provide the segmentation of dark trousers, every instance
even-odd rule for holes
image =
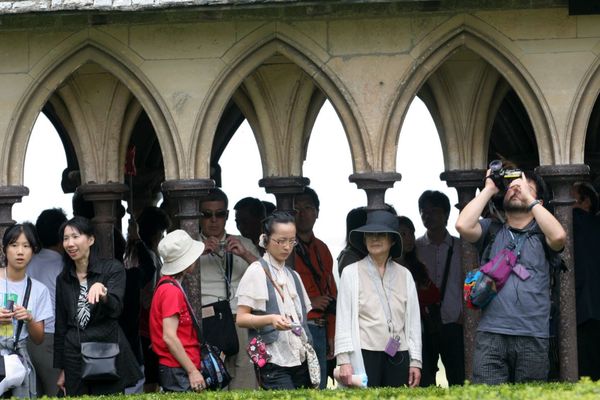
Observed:
[[[464,364],[464,351],[463,328],[461,324],[453,323],[448,324],[442,324],[440,333],[431,340],[428,340],[427,352],[430,364],[428,373],[433,374],[433,385],[435,382],[435,371],[437,371],[437,360],[439,355],[445,368],[447,380],[449,385],[460,385],[464,384],[465,377]]]
[[[578,361],[579,367],[579,376],[587,376],[594,380],[600,380],[600,320],[589,320],[577,326]]]
[[[300,366],[288,367],[282,367],[276,364],[268,363],[261,368],[255,367],[258,382],[261,388],[268,390],[291,390],[301,388],[312,388],[307,362],[303,362]]]
[[[371,351],[362,349],[362,353],[365,370],[368,380],[368,387],[398,387],[408,385],[409,364],[410,363],[408,351],[398,351],[394,357],[391,357],[383,351]]]
[[[525,336],[517,336],[485,332],[477,332],[475,340],[475,347],[473,357],[473,383],[490,385],[508,383],[520,383],[536,381],[546,381],[548,376],[549,364],[548,354],[549,342],[548,338],[541,338]]]
[[[169,367],[159,364],[158,368],[159,374],[159,384],[165,392],[184,392],[191,391],[191,387],[188,373],[183,368]]]

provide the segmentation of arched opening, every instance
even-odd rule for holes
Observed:
[[[62,191],[61,184],[63,173],[67,168],[68,164],[63,142],[53,124],[44,112],[39,114],[34,126],[25,158],[24,177],[23,184],[29,188],[29,195],[24,197],[20,203],[16,203],[13,207],[13,219],[18,222],[27,221],[34,223],[42,210],[49,208],[62,208],[68,216],[72,214],[71,193]]]

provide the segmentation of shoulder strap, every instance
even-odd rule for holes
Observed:
[[[32,281],[31,279],[28,275],[27,278],[26,288],[22,305],[25,309],[27,309],[31,291]],[[20,320],[17,324],[17,328],[14,342],[13,351],[16,352],[17,350],[17,346],[20,335],[21,332],[24,324],[24,320]]]
[[[451,244],[449,247],[447,254],[444,272],[442,283],[440,289],[440,301],[443,301],[446,289],[449,273],[450,266],[453,254],[454,240],[453,236],[452,238],[451,236]]]
[[[295,247],[295,253],[299,255],[304,263],[310,271],[316,284],[320,294],[323,294],[321,288],[321,277],[315,268],[305,247],[303,243],[298,236],[298,243]],[[317,257],[320,258],[318,252],[317,250]],[[324,268],[320,265],[321,269]]]
[[[264,270],[267,277],[282,299],[283,301],[284,297],[284,296],[281,290],[277,284],[274,281],[271,274],[268,266],[266,262],[263,258],[259,258],[260,262],[263,269]]]
[[[164,284],[170,284],[178,288],[182,291],[191,320],[193,325],[196,330],[197,336],[200,344],[204,343],[203,342],[203,338],[201,326],[198,321],[186,295],[185,291],[176,283],[175,283],[173,279],[166,279],[159,282],[156,287],[155,290],[160,286]]]
[[[482,245],[481,265],[488,261],[489,261],[491,252],[492,246],[498,233],[503,226],[503,224],[495,221],[491,221],[487,234],[484,238]]]

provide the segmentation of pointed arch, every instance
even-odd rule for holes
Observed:
[[[323,92],[333,105],[343,125],[352,155],[355,172],[363,172],[370,167],[366,155],[371,153],[364,148],[370,143],[361,136],[366,131],[356,104],[345,95],[349,92],[343,88],[343,83],[325,66],[329,56],[322,50],[316,49],[308,50],[303,48],[281,32],[281,28],[279,24],[274,27],[267,27],[251,35],[232,48],[223,58],[229,62],[225,69],[209,89],[210,96],[203,105],[203,111],[199,114],[194,127],[195,136],[192,146],[190,165],[194,165],[195,176],[203,176],[207,174],[208,163],[204,160],[210,160],[210,153],[217,125],[224,109],[244,79],[269,58],[277,54],[282,55],[301,68]],[[266,158],[263,146],[258,146],[262,161]]]
[[[415,61],[413,66],[401,80],[396,92],[396,99],[392,104],[386,120],[384,143],[386,148],[396,148],[402,124],[412,100],[418,91],[434,72],[457,50],[465,47],[480,56],[498,71],[514,89],[522,101],[534,128],[540,156],[540,164],[549,164],[560,163],[562,159],[561,148],[553,139],[557,136],[552,116],[539,87],[523,65],[518,61],[520,52],[509,39],[480,20],[468,15],[461,15],[450,20],[436,29],[415,46],[411,53]],[[481,148],[474,148],[472,157],[463,165],[459,159],[455,166],[458,169],[481,168],[485,165],[478,165],[472,160],[485,160],[489,138]],[[395,153],[386,151],[384,165],[393,165]],[[444,157],[447,167],[453,155],[444,148]],[[453,138],[441,139],[443,143]]]
[[[592,113],[596,102],[600,100],[600,55],[590,67],[576,92],[577,96],[570,111],[566,137],[571,139],[567,146],[569,158],[565,163],[582,164],[585,162],[585,149],[588,127]],[[598,54],[600,46],[596,46],[595,53]]]
[[[97,64],[116,77],[125,85],[138,100],[148,114],[157,133],[165,163],[165,175],[169,178],[177,178],[180,174],[177,154],[181,152],[182,145],[174,139],[177,138],[175,125],[169,115],[167,109],[158,92],[141,72],[134,62],[123,57],[124,50],[113,51],[89,36],[77,36],[61,44],[60,49],[54,49],[35,65],[30,72],[32,80],[19,101],[8,128],[7,138],[3,146],[3,153],[10,156],[2,161],[2,169],[7,172],[6,181],[9,185],[22,184],[23,178],[23,169],[27,145],[35,120],[50,97],[78,68],[87,63]],[[124,159],[121,159],[118,167],[121,173],[124,163]],[[121,137],[121,141],[129,142],[129,137]]]

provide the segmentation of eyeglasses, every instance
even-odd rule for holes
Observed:
[[[284,239],[286,238],[274,239],[272,238],[271,240],[278,245],[281,246],[288,244],[292,247],[293,247],[298,243],[296,239]]]
[[[218,211],[200,211],[200,216],[205,219],[209,219],[214,217],[219,219],[226,218],[228,214],[228,210],[222,210]]]

